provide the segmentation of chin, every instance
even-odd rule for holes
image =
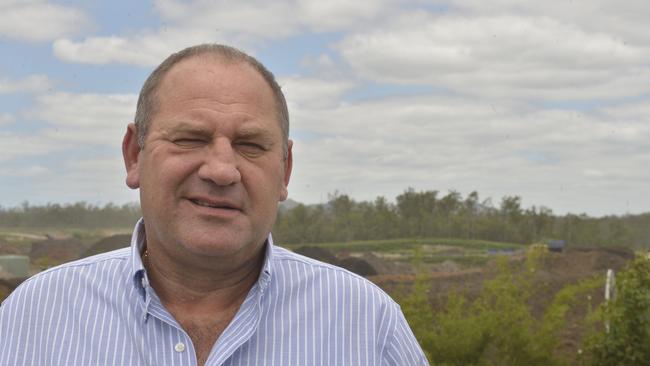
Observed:
[[[213,234],[203,233],[208,235],[201,235],[198,237],[189,238],[183,243],[193,243],[185,246],[189,251],[197,255],[212,257],[225,257],[238,255],[245,251],[246,252],[253,252],[259,247],[253,244],[254,240],[251,238],[242,237],[231,233],[211,233]]]

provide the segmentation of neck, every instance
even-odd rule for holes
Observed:
[[[171,310],[181,307],[185,310],[199,310],[204,307],[212,311],[223,310],[239,306],[258,278],[264,259],[264,245],[259,252],[240,263],[234,263],[230,260],[213,259],[209,266],[198,266],[190,263],[184,264],[170,259],[161,252],[147,248],[143,256],[143,261],[151,284],[165,306]]]

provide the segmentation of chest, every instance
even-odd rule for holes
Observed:
[[[188,320],[181,322],[181,325],[191,340],[194,347],[197,359],[199,365],[204,365],[209,355],[211,350],[218,339],[224,331],[232,319],[232,318],[221,317],[218,319],[212,319],[204,321]]]

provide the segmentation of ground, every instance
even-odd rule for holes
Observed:
[[[524,260],[525,246],[515,244],[449,239],[402,239],[398,240],[316,244],[305,246],[287,246],[292,250],[313,258],[339,265],[365,276],[391,294],[408,291],[415,278],[414,252],[422,265],[419,269],[431,277],[430,299],[433,307],[440,309],[450,291],[462,292],[470,299],[478,296],[485,280],[491,278],[495,272],[495,259],[499,256],[506,256],[514,267],[521,266]],[[531,306],[534,314],[539,316],[557,291],[567,285],[596,276],[605,276],[607,269],[619,271],[635,256],[631,250],[616,248],[569,248],[562,252],[549,252],[535,276],[534,289]],[[56,235],[25,233],[13,233],[0,237],[0,254],[21,254],[30,256],[34,273],[56,264],[129,245],[129,235],[119,230],[99,233],[67,235],[63,232]],[[578,305],[567,315],[567,325],[558,352],[576,355],[584,329],[581,324],[588,308],[594,308],[603,301],[603,288],[580,300]],[[6,279],[0,279],[0,300],[24,279]]]

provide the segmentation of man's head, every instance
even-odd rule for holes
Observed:
[[[156,112],[158,105],[157,92],[161,82],[168,71],[179,62],[192,57],[209,55],[230,62],[236,63],[240,62],[248,64],[260,74],[268,84],[273,92],[277,111],[277,118],[283,133],[283,145],[286,158],[287,145],[289,132],[289,116],[286,101],[283,93],[273,74],[262,64],[257,60],[249,55],[229,46],[217,44],[202,44],[186,48],[169,56],[152,72],[143,85],[139,96],[134,120],[138,133],[137,137],[138,143],[143,146],[151,119]]]
[[[275,220],[278,202],[286,198],[292,162],[291,141],[286,138],[286,124],[278,123],[279,104],[285,105],[277,84],[268,82],[273,75],[261,73],[259,63],[251,63],[250,58],[233,49],[220,46],[199,46],[209,49],[222,49],[226,51],[198,51],[166,66],[154,82],[150,76],[144,88],[139,105],[140,123],[146,126],[145,132],[134,124],[129,125],[123,143],[123,151],[127,172],[127,186],[140,189],[140,198],[149,250],[190,266],[216,256],[237,260],[249,260],[258,253]],[[147,103],[149,111],[148,116],[140,108]],[[224,56],[223,52],[239,55],[236,57]]]

